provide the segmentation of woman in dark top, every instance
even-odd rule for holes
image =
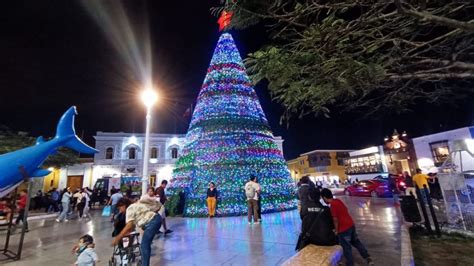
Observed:
[[[215,184],[212,182],[210,182],[209,187],[207,191],[207,203],[209,215],[209,218],[211,218],[215,216],[216,205],[217,201],[217,189],[215,188]]]

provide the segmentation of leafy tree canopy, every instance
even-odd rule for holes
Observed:
[[[34,137],[29,136],[27,132],[15,132],[5,127],[0,127],[0,154],[2,154],[10,152],[34,145],[36,140]],[[50,155],[45,162],[43,166],[50,167],[54,167],[59,168],[65,166],[72,165],[78,163],[79,158],[77,153],[69,149],[65,148],[59,148],[56,154]]]
[[[381,111],[406,111],[419,102],[440,103],[454,103],[460,98],[473,92],[474,78],[474,3],[470,0],[449,1],[435,0],[402,1],[346,0],[325,1],[315,0],[266,1],[256,0],[223,0],[221,6],[211,9],[217,15],[223,10],[233,11],[232,28],[241,29],[260,23],[268,26],[271,39],[270,44],[249,55],[245,62],[254,81],[267,80],[269,90],[274,100],[282,104],[286,110],[285,119],[293,115],[320,114],[328,116],[333,109],[345,111],[363,111],[368,115]]]

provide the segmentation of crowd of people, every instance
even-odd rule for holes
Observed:
[[[39,190],[32,199],[31,206],[31,210],[39,210],[44,209],[45,212],[49,213],[56,212],[60,212],[62,209],[62,205],[63,201],[62,198],[63,194],[67,192],[68,188],[61,190],[53,187],[49,191],[44,193],[43,191]],[[77,194],[75,198],[71,198],[70,203],[75,207],[77,203],[76,200],[80,195],[77,193],[82,193],[84,190],[88,195],[88,200],[90,208],[96,205],[103,205],[108,200],[107,191],[103,191],[100,189],[91,189],[87,187],[83,188],[79,188],[73,191],[68,191],[74,195]]]
[[[74,211],[76,211],[79,220],[86,219],[90,219],[89,211],[92,205],[91,196],[93,192],[87,188],[78,189],[74,192],[71,191],[71,188],[67,187],[60,194],[60,213],[55,222],[65,222],[69,221],[69,217],[73,215]]]
[[[423,174],[421,169],[416,169],[416,174],[412,177],[407,170],[401,175],[389,174],[388,179],[388,184],[389,188],[393,195],[395,203],[398,204],[398,199],[401,194],[411,195],[418,199],[416,189],[418,186],[423,202],[427,203],[427,195],[434,199],[441,200],[443,196],[442,197],[442,193],[438,178],[436,173]],[[401,180],[405,184],[403,187],[399,185]]]
[[[347,265],[353,265],[352,246],[356,248],[369,265],[372,265],[372,260],[367,250],[358,237],[355,224],[342,200],[335,199],[330,189],[315,185],[308,176],[303,176],[298,185],[298,198],[300,202],[301,234],[297,244],[296,250],[300,250],[308,244],[313,244],[327,246],[341,244]],[[168,200],[165,191],[168,182],[164,179],[158,188],[149,188],[146,194],[138,198],[134,198],[118,189],[112,188],[109,199],[104,203],[111,208],[110,220],[113,224],[112,237],[112,245],[117,245],[126,236],[137,228],[141,229],[141,247],[142,265],[150,265],[151,244],[156,235],[162,234],[166,235],[174,232],[166,225],[166,213],[165,204]],[[60,211],[57,222],[67,222],[69,217],[76,211],[79,219],[90,219],[89,210],[92,203],[92,191],[87,188],[79,189],[73,192],[69,187],[61,191],[54,189],[45,194],[38,192],[33,200],[40,202],[46,211]],[[247,219],[249,224],[259,224],[261,220],[261,200],[262,188],[258,182],[256,176],[251,176],[244,188],[248,211]],[[99,261],[94,249],[93,237],[89,235],[83,235],[72,251],[77,255],[77,264],[82,265],[93,265]],[[0,201],[0,216],[12,215],[14,209],[18,212],[16,224],[22,221],[26,205],[27,191],[22,190],[14,208],[8,208],[4,201]],[[207,190],[206,199],[209,219],[215,217],[218,198],[218,192],[215,182],[210,182]],[[416,175],[412,178],[404,172],[404,180],[409,188],[414,184],[425,184],[431,177]],[[406,189],[408,194],[411,189]]]

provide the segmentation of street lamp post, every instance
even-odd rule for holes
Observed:
[[[142,182],[142,195],[145,195],[147,191],[147,187],[149,178],[148,174],[149,148],[149,137],[151,128],[152,108],[156,101],[158,97],[155,91],[150,88],[148,88],[143,91],[141,96],[142,100],[146,107],[146,121],[145,142],[143,152],[143,159]]]

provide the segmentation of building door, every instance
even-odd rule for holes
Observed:
[[[82,188],[83,182],[83,175],[77,175],[73,176],[68,176],[67,183],[67,187],[70,187],[71,189],[71,191],[75,191],[78,188]]]
[[[393,162],[394,164],[394,171],[391,173],[395,174],[399,174],[403,173],[403,169],[402,162],[401,160],[398,160]]]
[[[151,187],[155,188],[156,186],[156,174],[151,174],[149,179],[149,183],[150,187]]]
[[[401,174],[405,171],[409,172],[410,174],[410,170],[408,160],[404,159],[393,162],[395,163],[395,168],[396,174]]]
[[[410,166],[408,160],[404,159],[405,160],[401,160],[401,164],[402,166],[403,172],[407,171],[410,175],[411,170],[410,172]]]

